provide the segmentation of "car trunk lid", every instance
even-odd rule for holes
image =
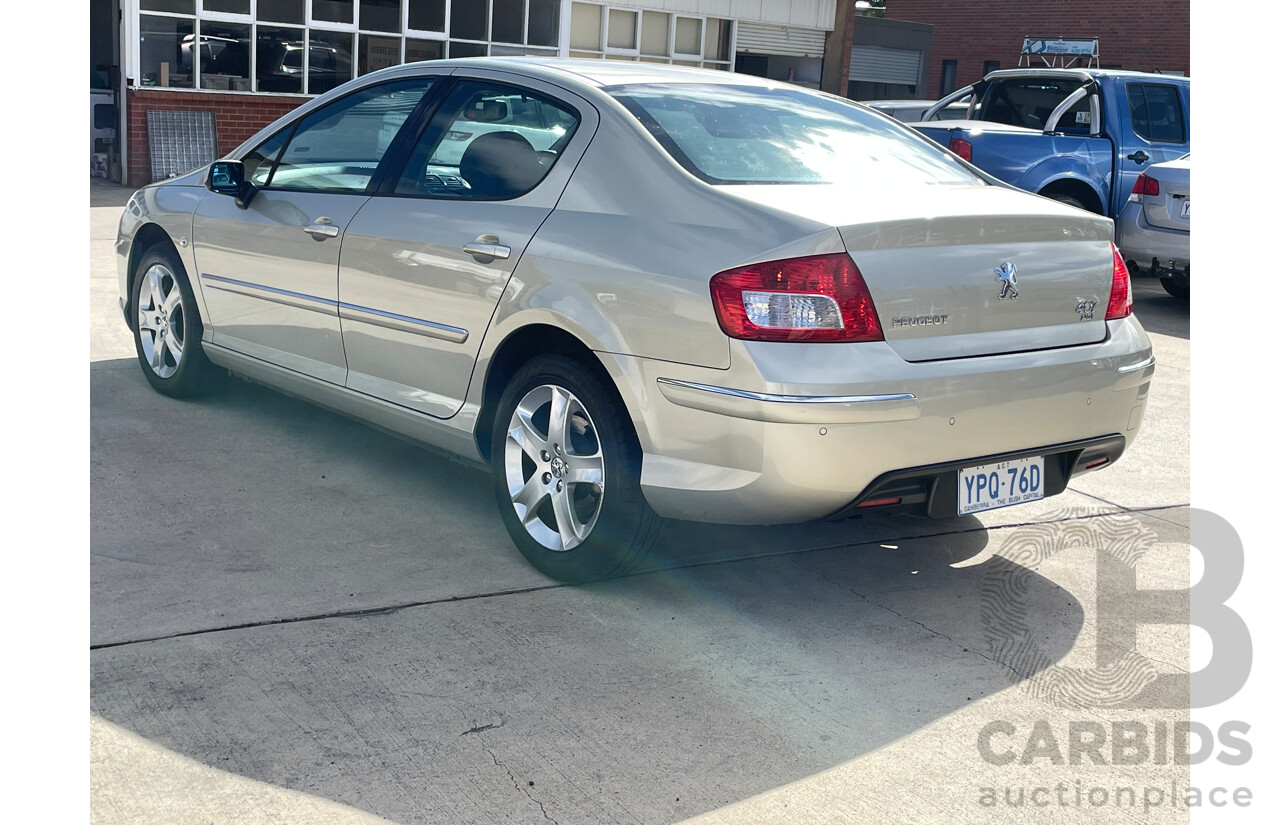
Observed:
[[[742,187],[741,195],[834,224],[870,290],[887,342],[905,361],[928,361],[1047,349],[1098,342],[1106,336],[1105,317],[1113,275],[1110,221],[1049,200],[1000,186],[925,186],[861,205],[834,187]]]
[[[1143,195],[1143,209],[1146,219],[1151,225],[1162,228],[1189,231],[1190,215],[1190,162],[1188,158],[1162,164],[1149,170],[1147,176],[1159,182],[1159,195]]]

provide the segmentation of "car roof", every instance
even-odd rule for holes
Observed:
[[[623,85],[651,83],[723,84],[764,88],[802,88],[792,84],[754,76],[711,69],[611,60],[596,60],[523,56],[500,56],[434,60],[392,68],[420,65],[436,68],[485,69],[514,72],[548,81],[601,88]]]

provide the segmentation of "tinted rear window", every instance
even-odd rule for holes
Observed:
[[[842,183],[862,185],[879,181],[890,185],[920,183],[975,185],[984,182],[951,155],[907,127],[838,99],[787,88],[771,89],[708,84],[672,85],[636,84],[608,89],[688,172],[712,184],[797,184]]]

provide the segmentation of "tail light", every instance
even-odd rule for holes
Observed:
[[[958,137],[953,137],[949,142],[948,149],[966,161],[972,163],[973,153],[973,148],[971,143]]]
[[[1159,180],[1140,173],[1130,194],[1129,200],[1135,202],[1140,202],[1144,195],[1158,196],[1160,193]]]
[[[846,253],[795,258],[750,265],[721,272],[712,277],[710,285],[714,307],[721,329],[731,338],[766,341],[855,342],[883,340],[882,329],[869,291],[857,267]]]
[[[1110,297],[1105,318],[1110,321],[1124,318],[1132,313],[1132,296],[1129,271],[1123,258],[1117,247],[1112,242],[1113,256],[1113,273]]]

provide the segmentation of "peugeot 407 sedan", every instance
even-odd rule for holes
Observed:
[[[1150,342],[1131,312],[1130,283],[1107,219],[1005,186],[896,122],[842,100],[782,83],[720,72],[628,63],[521,59],[434,60],[371,73],[307,103],[208,168],[138,190],[124,213],[117,243],[122,305],[146,377],[159,392],[175,396],[197,394],[220,367],[482,464],[492,471],[498,510],[516,546],[536,568],[563,580],[584,582],[634,567],[653,542],[662,517],[737,524],[800,522],[879,512],[954,517],[1057,495],[1076,475],[1114,463],[1139,430],[1154,364]]]

